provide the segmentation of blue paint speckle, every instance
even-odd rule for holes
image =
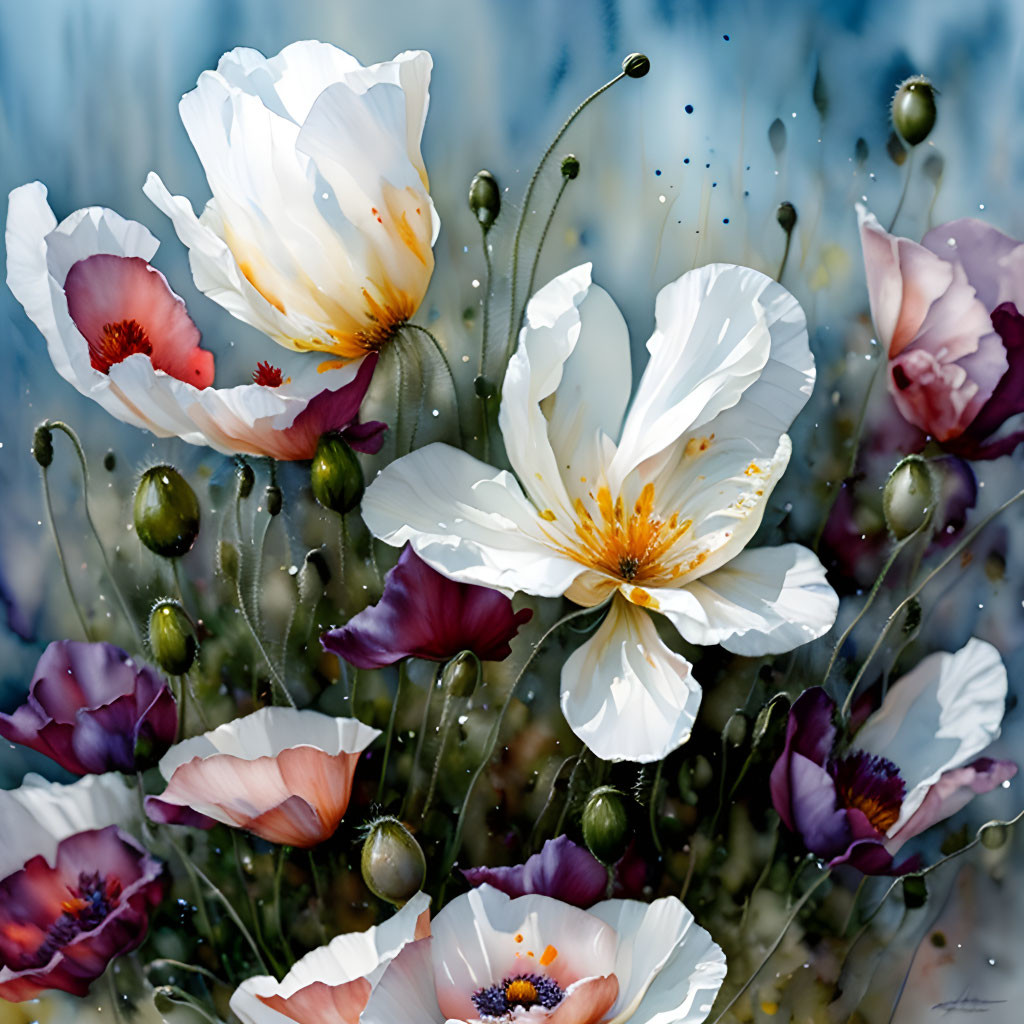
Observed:
[[[686,104],[684,109],[687,114],[692,114],[694,110],[693,104]]]
[[[688,158],[684,158],[684,164],[688,165],[690,162],[690,158],[686,157]]]
[[[655,175],[657,176],[661,176],[662,173],[660,169],[656,169],[655,171]]]
[[[730,36],[728,34],[724,34],[723,36],[723,40],[727,42],[730,40]]]
[[[705,166],[706,169],[709,169],[710,167],[710,163],[706,163]]]
[[[727,225],[728,223],[729,225],[729,218],[725,217],[727,218],[723,218],[722,223]]]

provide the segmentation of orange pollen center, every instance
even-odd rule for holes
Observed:
[[[901,804],[887,800],[876,794],[855,791],[849,788],[840,790],[840,800],[843,806],[860,810],[875,828],[884,833],[888,831],[898,820]]]
[[[531,1006],[537,1001],[538,993],[536,987],[529,979],[519,978],[511,981],[507,986],[505,992],[506,999],[510,1005],[516,1004],[527,1007]]]
[[[278,368],[273,366],[266,361],[261,361],[252,375],[253,383],[264,386],[274,388],[281,386],[283,380],[282,371]]]
[[[93,368],[108,374],[111,366],[122,361],[131,355],[139,353],[151,356],[153,349],[146,331],[135,319],[127,319],[116,322],[109,322],[103,325],[99,339],[90,346],[90,360]]]
[[[576,520],[574,526],[580,545],[579,551],[569,553],[574,559],[627,582],[666,581],[675,578],[690,567],[686,562],[671,559],[672,550],[692,526],[692,519],[683,519],[675,512],[666,520],[654,511],[655,489],[653,483],[646,483],[628,515],[621,495],[613,501],[607,486],[599,488],[594,498],[597,509],[596,518],[580,498],[575,501]]]

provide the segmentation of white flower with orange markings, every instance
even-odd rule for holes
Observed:
[[[628,334],[623,318],[607,293],[591,284],[588,264],[558,276],[530,300],[519,344],[506,373],[499,419],[508,459],[519,480],[446,445],[432,444],[389,465],[366,491],[362,514],[373,533],[395,546],[409,542],[424,561],[455,580],[595,606],[611,597],[610,611],[596,634],[568,658],[561,675],[561,708],[573,730],[603,759],[658,760],[688,739],[701,697],[689,663],[660,640],[650,611],[665,615],[685,640],[751,656],[788,651],[828,631],[839,604],[814,553],[795,544],[746,551],[792,452],[786,430],[813,390],[814,370],[803,313],[795,299],[773,280],[748,268],[717,264],[688,273],[659,292],[649,362],[632,401]]]
[[[432,247],[439,228],[419,147],[427,110],[431,59],[425,51],[402,52],[392,60],[364,68],[348,53],[323,42],[294,42],[270,60],[251,48],[238,48],[223,55],[216,70],[202,73],[196,89],[184,96],[178,109],[202,164],[213,196],[198,219],[186,198],[171,195],[157,175],[151,172],[144,191],[172,219],[176,232],[188,249],[196,286],[234,315],[290,349],[328,352],[345,361],[379,349],[422,303],[434,266]]]
[[[432,937],[407,944],[390,964],[372,992],[360,1024],[478,1024],[494,1021],[563,1024],[658,1024],[698,1024],[706,1019],[726,973],[725,955],[678,898],[668,896],[649,904],[633,900],[606,900],[585,911],[544,895],[527,895],[515,899],[485,884],[450,901],[431,921]]]

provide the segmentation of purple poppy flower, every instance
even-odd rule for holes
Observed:
[[[808,850],[833,865],[848,863],[867,874],[900,874],[915,868],[916,857],[895,865],[892,858],[907,840],[963,808],[975,794],[985,793],[1016,775],[1017,767],[1013,762],[974,757],[999,735],[1008,681],[999,655],[993,646],[973,638],[956,654],[934,653],[890,688],[880,708],[865,721],[847,748],[838,749],[835,704],[819,686],[805,691],[790,710],[784,751],[772,771],[770,781],[773,804],[786,826],[801,837]]]
[[[51,643],[38,661],[26,703],[9,715],[0,714],[0,736],[46,754],[69,771],[82,775],[111,771],[134,772],[158,758],[175,740],[178,722],[176,703],[166,681],[151,668],[137,665],[126,652],[109,644],[65,640]]]
[[[0,881],[0,998],[15,1002],[31,999],[46,989],[58,989],[80,997],[86,995],[92,982],[101,975],[113,958],[138,947],[146,935],[149,911],[162,900],[167,887],[162,864],[116,826],[74,834],[59,843],[52,867],[43,856],[34,856],[19,870]]]
[[[548,896],[586,910],[606,897],[608,874],[604,866],[585,848],[562,835],[546,841],[540,852],[528,858],[524,864],[505,867],[480,867],[463,869],[462,873],[473,887],[488,884],[514,898],[531,894]],[[614,895],[623,899],[639,896],[646,879],[646,864],[633,854],[632,846],[614,867]]]
[[[323,647],[359,668],[372,669],[390,665],[410,656],[437,661],[446,661],[465,649],[471,651],[481,660],[501,661],[511,653],[510,641],[532,616],[530,608],[514,612],[510,599],[498,591],[486,587],[453,581],[435,571],[406,546],[393,569],[387,574],[381,601],[356,615],[343,627],[329,631],[320,638]]]

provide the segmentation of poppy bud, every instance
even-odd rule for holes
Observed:
[[[141,476],[135,492],[133,509],[135,530],[142,543],[156,554],[167,558],[178,557],[191,549],[198,535],[200,523],[200,509],[196,495],[186,480],[170,465],[160,465],[147,470]]]
[[[375,896],[400,907],[422,888],[426,873],[426,862],[422,848],[408,829],[395,817],[381,817],[370,825],[361,852],[361,871],[365,883]]]
[[[500,190],[497,182],[493,175],[488,170],[480,170],[471,181],[468,198],[470,208],[486,233],[497,219],[500,212],[501,204]]]
[[[574,180],[578,177],[580,170],[580,161],[575,155],[569,154],[564,157],[561,164],[561,173],[564,178],[568,180]]]
[[[594,790],[589,796],[583,810],[582,821],[583,838],[588,849],[599,861],[606,865],[614,863],[621,858],[629,842],[629,826],[628,817],[622,793],[613,787],[605,786]]]
[[[52,431],[43,423],[36,428],[31,449],[33,456],[39,465],[43,468],[49,467],[53,459]]]
[[[252,491],[255,480],[255,475],[251,466],[246,463],[242,463],[237,466],[238,498],[241,500],[248,498]]]
[[[171,675],[183,675],[188,672],[194,662],[197,649],[197,639],[192,623],[179,602],[171,599],[163,599],[153,607],[149,621],[149,644],[154,660],[163,671]]]
[[[914,76],[905,80],[897,89],[892,102],[891,115],[893,124],[900,136],[911,146],[916,146],[925,140],[934,126],[937,114],[935,98],[935,90],[931,82],[923,76]]]
[[[797,210],[791,202],[785,201],[779,204],[776,213],[776,219],[783,231],[788,234],[792,232],[798,219]]]
[[[266,507],[269,515],[273,517],[278,515],[281,511],[283,502],[283,495],[280,487],[274,484],[270,484],[265,491],[265,497]]]
[[[325,434],[320,438],[311,467],[311,485],[314,497],[324,507],[343,515],[355,508],[361,500],[364,488],[362,469],[352,450],[345,440],[338,434]]]
[[[475,690],[480,679],[481,667],[479,658],[471,650],[463,650],[449,661],[443,671],[442,679],[444,691],[452,696],[462,698],[470,696]]]
[[[926,461],[918,455],[910,455],[897,464],[886,483],[883,492],[883,511],[886,523],[893,536],[898,540],[902,540],[926,524],[930,517],[935,503],[935,491],[931,471]]]
[[[633,78],[641,78],[647,75],[650,70],[650,61],[648,57],[641,53],[631,53],[622,61],[622,72],[627,76]]]
[[[722,733],[723,737],[728,744],[734,747],[739,747],[745,740],[747,735],[749,722],[745,715],[738,711],[732,714],[727,721]]]

